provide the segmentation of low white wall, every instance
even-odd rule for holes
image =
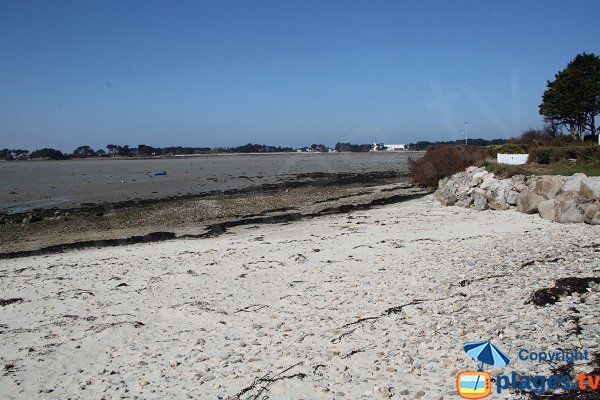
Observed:
[[[528,154],[502,154],[498,153],[497,156],[497,161],[498,163],[514,165],[519,165],[524,164],[526,163],[528,158]]]

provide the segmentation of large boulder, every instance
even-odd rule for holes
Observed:
[[[459,199],[455,204],[456,206],[465,208],[469,208],[474,202],[474,198],[472,196],[468,196],[463,199]]]
[[[600,199],[600,180],[596,178],[591,178],[587,177],[583,179],[582,178],[580,191],[581,195],[586,197],[590,199]]]
[[[566,177],[560,176],[542,176],[529,178],[528,185],[524,190],[520,187],[521,191],[517,198],[517,210],[524,213],[531,214],[538,212],[538,205],[543,201],[555,198],[560,191],[566,181]],[[518,183],[515,187],[516,189],[518,185],[523,185]]]
[[[488,208],[486,193],[486,191],[480,188],[474,188],[471,193],[471,194],[473,198],[473,208],[476,210],[480,211],[484,210]]]
[[[561,194],[554,199],[556,210],[556,221],[562,223],[581,223],[585,222],[585,211],[591,201],[576,192],[566,192]]]
[[[582,205],[582,209],[584,210],[584,222],[593,225],[600,224],[600,202],[593,202]]]
[[[435,194],[436,197],[441,204],[445,206],[451,206],[455,204],[456,204],[457,200],[458,200],[455,194],[446,189],[442,190],[438,189]]]
[[[600,212],[596,212],[592,218],[588,223],[592,225],[600,225]]]
[[[556,219],[557,212],[554,199],[553,199],[543,201],[538,204],[538,211],[541,218],[552,221],[555,221]]]
[[[478,186],[484,179],[488,174],[488,172],[484,170],[483,171],[479,171],[473,174],[472,175],[469,184],[472,187]]]
[[[548,199],[554,198],[561,190],[567,178],[563,176],[542,176],[535,180],[530,186],[533,185],[533,189],[535,193]]]
[[[498,180],[487,190],[486,195],[488,199],[488,204],[489,208],[497,210],[505,210],[510,208],[510,206],[507,202],[507,197],[513,186],[512,180],[508,179],[504,179],[502,180]]]
[[[583,179],[586,178],[586,175],[582,173],[576,173],[569,177],[568,177],[563,186],[561,189],[561,192],[580,192],[581,188],[581,184]]]
[[[496,184],[499,181],[495,178],[493,173],[489,173],[483,177],[483,179],[480,185],[479,186],[480,188],[486,190],[490,188]]]
[[[515,190],[511,190],[507,193],[506,197],[506,201],[509,205],[516,206],[517,204],[517,199],[519,194],[520,193]]]
[[[540,202],[547,200],[548,199],[536,193],[533,187],[529,186],[517,196],[517,211],[528,214],[538,213],[538,206]]]

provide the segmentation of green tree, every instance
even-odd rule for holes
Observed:
[[[115,156],[117,152],[118,146],[114,144],[108,144],[106,147],[108,151],[111,156]]]
[[[66,158],[61,151],[50,148],[42,148],[44,149],[39,149],[34,151],[30,153],[30,158],[34,159],[37,158],[44,158],[54,160],[59,160],[64,159]]]
[[[85,146],[80,146],[76,148],[73,152],[73,155],[79,157],[92,157],[96,156],[96,152],[89,146],[87,145],[83,145]]]
[[[544,93],[539,108],[540,114],[544,116],[546,120],[566,128],[573,137],[583,141],[586,134],[596,134],[597,130],[594,117],[600,114],[600,58],[592,53],[584,53],[578,55],[568,64],[566,68],[556,74],[555,80],[547,82],[547,89]]]

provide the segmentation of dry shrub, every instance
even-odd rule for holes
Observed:
[[[530,146],[539,146],[548,144],[552,141],[552,137],[546,132],[542,130],[528,129],[522,133],[519,139],[517,143]]]
[[[485,149],[477,147],[473,147],[457,145],[437,145],[429,148],[423,157],[417,160],[409,159],[409,172],[412,176],[414,183],[422,187],[436,187],[440,179],[458,172],[462,171],[466,168],[484,159],[486,155]]]
[[[543,164],[548,164],[557,162],[562,160],[573,159],[578,161],[593,160],[600,160],[600,147],[593,145],[595,146],[580,146],[558,147],[539,147],[530,149],[528,161]]]
[[[498,153],[503,154],[527,154],[527,146],[515,143],[507,143],[509,144],[495,145],[487,146],[486,149],[488,155],[495,158]]]

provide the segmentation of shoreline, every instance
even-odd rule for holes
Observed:
[[[120,243],[152,241],[169,237],[200,237],[220,225],[225,226],[247,220],[290,220],[315,216],[327,209],[374,204],[383,201],[401,201],[400,196],[423,192],[399,179],[405,175],[394,172],[359,174],[307,174],[295,180],[273,185],[263,185],[244,189],[170,198],[130,201],[108,204],[95,204],[68,210],[53,209],[5,216],[4,223],[0,225],[0,258],[6,258],[43,251],[52,252],[62,249],[99,246],[114,246]]]
[[[598,353],[600,285],[592,282],[583,293],[562,293],[554,303],[539,305],[530,302],[540,290],[553,287],[562,278],[600,276],[600,264],[597,254],[599,226],[558,224],[514,211],[481,211],[441,205],[431,195],[385,206],[300,220],[292,224],[242,225],[229,228],[228,234],[212,237],[136,244],[6,260],[0,272],[6,284],[1,331],[4,351],[0,361],[11,366],[0,378],[0,394],[23,398],[130,396],[150,399],[189,396],[195,398],[250,399],[261,389],[254,383],[261,377],[284,377],[267,383],[264,394],[280,399],[394,398],[447,400],[457,397],[455,382],[457,372],[476,368],[476,363],[461,350],[465,341],[491,340],[513,358],[507,368],[485,368],[492,374],[550,375],[555,365],[519,360],[519,349],[546,351],[585,349]],[[577,361],[574,371],[592,371],[593,363]],[[511,393],[512,398],[528,398],[527,394]]]

